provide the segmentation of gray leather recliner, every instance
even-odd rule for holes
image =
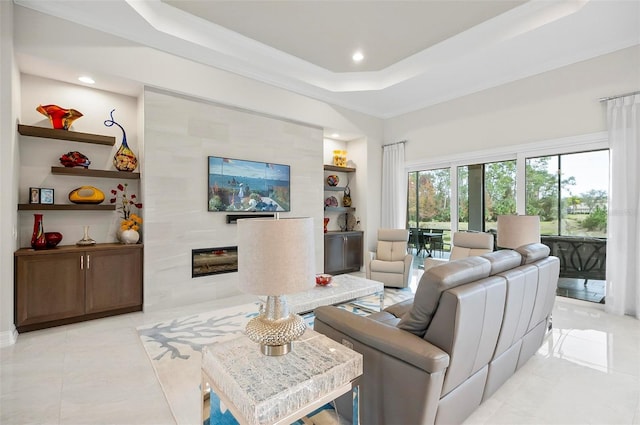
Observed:
[[[332,306],[316,308],[315,329],[363,354],[364,372],[360,380],[360,422],[369,425],[412,424],[460,424],[535,353],[541,345],[550,321],[559,271],[559,259],[549,256],[549,249],[543,244],[530,244],[514,250],[505,250],[449,262],[424,273],[413,300],[403,302],[367,317],[359,316]],[[340,414],[349,416],[351,401],[349,397],[337,400]]]

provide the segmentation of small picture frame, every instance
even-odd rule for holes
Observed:
[[[43,204],[54,204],[54,189],[50,188],[40,188],[40,203]]]
[[[29,190],[29,204],[39,204],[40,202],[40,188],[34,187],[30,187]]]

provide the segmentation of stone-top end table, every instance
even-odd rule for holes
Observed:
[[[354,425],[358,417],[358,403],[356,379],[363,373],[362,355],[308,328],[301,338],[293,342],[292,352],[282,356],[265,356],[260,352],[258,344],[252,342],[245,336],[205,346],[202,351],[203,401],[208,384],[240,424],[258,425],[271,424],[289,424],[318,408],[353,389],[354,395]],[[216,423],[216,415],[222,413],[209,411],[210,424]]]

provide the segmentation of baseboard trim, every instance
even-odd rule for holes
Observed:
[[[9,346],[13,345],[17,342],[18,334],[17,329],[16,331],[15,325],[11,324],[12,329],[11,330],[0,332],[0,348]]]

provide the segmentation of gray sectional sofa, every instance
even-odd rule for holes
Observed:
[[[460,424],[538,350],[549,328],[559,272],[559,259],[549,255],[549,248],[542,244],[529,244],[514,250],[503,250],[449,262],[425,272],[420,281],[414,299],[395,305],[365,318],[331,306],[316,308],[315,330],[362,353],[364,358],[364,372],[360,382],[360,421],[367,425]],[[338,401],[338,411],[346,417],[350,416],[351,398],[343,398]]]

